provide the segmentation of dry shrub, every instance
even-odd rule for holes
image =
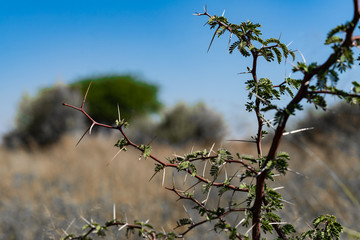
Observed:
[[[4,143],[7,147],[12,148],[24,147],[30,149],[33,145],[42,146],[47,146],[55,143],[66,133],[73,132],[77,129],[81,128],[85,125],[86,120],[77,114],[64,108],[64,107],[60,104],[66,100],[80,103],[82,97],[78,91],[70,89],[67,85],[61,84],[56,84],[55,87],[43,89],[33,98],[26,94],[25,93],[19,105],[15,122],[15,129],[7,133],[3,138]]]

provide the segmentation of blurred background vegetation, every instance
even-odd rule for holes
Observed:
[[[25,147],[29,149],[33,146],[46,146],[56,143],[64,134],[83,127],[85,123],[85,119],[77,114],[64,108],[61,104],[66,98],[69,101],[81,104],[82,95],[77,91],[72,89],[65,85],[61,84],[58,84],[51,88],[44,88],[34,97],[24,94],[21,100],[17,111],[17,115],[15,121],[15,128],[3,136],[3,143],[9,148]]]
[[[151,84],[129,75],[106,75],[95,77],[90,77],[78,80],[69,85],[59,84],[49,88],[44,88],[34,97],[25,94],[19,105],[16,121],[15,129],[6,134],[3,138],[4,145],[10,148],[23,147],[29,149],[33,146],[44,147],[58,142],[63,135],[78,132],[87,128],[87,119],[81,114],[63,106],[63,101],[80,107],[84,96],[90,84],[91,86],[86,99],[86,109],[90,116],[98,122],[113,125],[118,117],[117,106],[119,106],[121,118],[131,122],[130,134],[135,140],[144,142],[156,138],[159,142],[173,144],[181,146],[190,142],[205,144],[213,141],[220,142],[226,134],[226,127],[222,116],[209,108],[203,103],[192,106],[182,103],[169,110],[165,108],[158,98],[158,86]],[[94,128],[94,133],[103,129]]]
[[[5,135],[0,149],[1,165],[0,173],[4,180],[0,184],[1,193],[0,216],[0,239],[58,239],[64,235],[64,231],[77,232],[84,223],[81,217],[102,222],[109,220],[112,216],[113,205],[115,204],[118,216],[132,221],[136,219],[145,221],[149,218],[153,225],[169,230],[173,228],[180,217],[187,217],[175,196],[161,187],[161,176],[156,176],[154,180],[148,181],[153,173],[153,161],[138,161],[138,153],[130,151],[118,157],[107,168],[107,164],[117,151],[113,146],[118,136],[114,133],[99,131],[91,137],[87,136],[78,148],[74,147],[79,136],[90,124],[82,114],[65,107],[61,103],[65,102],[80,106],[90,80],[92,84],[86,103],[88,112],[96,121],[114,124],[117,114],[117,103],[120,107],[122,117],[130,120],[130,126],[126,131],[138,144],[152,142],[154,154],[164,159],[174,153],[181,154],[193,148],[201,150],[205,147],[209,148],[214,143],[228,147],[231,151],[247,154],[255,154],[255,147],[250,144],[223,141],[228,131],[222,116],[203,103],[199,103],[192,106],[185,103],[179,103],[171,108],[164,106],[158,99],[158,87],[131,76],[114,75],[80,79],[69,85],[60,84],[41,90],[36,97],[25,95],[19,105],[16,121],[16,128]],[[321,113],[309,111],[304,118],[298,120],[297,127],[315,127],[311,131],[285,136],[280,150],[289,152],[292,157],[290,164],[292,172],[279,180],[287,203],[284,213],[286,220],[294,222],[299,229],[306,230],[312,219],[319,214],[329,213],[337,216],[340,223],[347,228],[343,239],[358,239],[351,230],[359,231],[360,207],[360,179],[358,178],[360,153],[360,109],[349,105],[338,104]],[[197,229],[189,238],[213,237],[214,232],[207,232],[206,227]],[[123,233],[116,230],[106,239],[118,239]],[[172,180],[170,172],[167,176],[169,185]]]

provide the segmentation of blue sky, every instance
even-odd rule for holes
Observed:
[[[34,96],[40,88],[51,86],[58,81],[69,83],[83,77],[93,75],[119,73],[132,73],[160,86],[160,98],[166,105],[171,106],[180,101],[191,103],[203,101],[224,115],[227,122],[241,134],[252,133],[242,127],[252,122],[255,118],[244,111],[245,96],[244,83],[247,77],[237,74],[245,69],[248,62],[238,54],[228,55],[227,50],[227,37],[215,40],[209,54],[207,49],[212,36],[208,26],[203,27],[208,18],[191,15],[195,12],[201,12],[206,4],[210,14],[221,15],[225,9],[225,16],[232,22],[237,23],[248,20],[261,23],[264,38],[281,36],[283,43],[291,43],[290,48],[300,50],[308,62],[322,62],[330,51],[323,43],[327,33],[330,29],[352,18],[352,0],[305,0],[301,1],[269,0],[248,1],[242,0],[217,1],[213,0],[143,1],[75,1],[59,0],[47,1],[2,1],[0,12],[0,135],[8,131],[13,125],[17,106],[24,92]],[[260,77],[267,77],[280,83],[285,75],[290,72],[291,65],[263,63],[260,67]],[[356,68],[342,77],[347,81],[353,81],[360,69]]]

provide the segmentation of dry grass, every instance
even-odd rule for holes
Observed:
[[[75,139],[65,138],[58,144],[50,149],[34,151],[30,153],[22,151],[10,152],[3,149],[0,151],[1,157],[1,166],[0,173],[2,180],[0,184],[1,194],[0,214],[1,228],[0,239],[59,239],[63,234],[62,229],[66,229],[72,220],[77,219],[69,231],[78,231],[85,222],[79,221],[80,216],[104,222],[112,218],[113,204],[117,205],[117,215],[121,218],[127,217],[130,223],[135,219],[144,221],[148,219],[170,231],[180,214],[179,208],[175,202],[176,197],[161,187],[161,177],[156,177],[150,182],[154,166],[152,162],[143,160],[138,161],[139,155],[131,151],[120,154],[108,167],[107,163],[112,159],[117,150],[111,147],[115,141],[98,138],[88,138],[75,149]],[[162,154],[170,154],[167,150],[162,147]]]
[[[295,205],[287,205],[287,214],[289,219],[293,218],[297,219],[297,224],[301,229],[306,230],[311,223],[312,219],[321,214],[331,214],[335,215],[340,223],[344,226],[359,232],[360,228],[358,220],[360,217],[360,205],[359,201],[360,197],[360,181],[359,177],[360,167],[360,156],[355,153],[344,153],[341,148],[335,145],[317,144],[304,144],[302,136],[294,136],[289,139],[285,139],[281,147],[284,151],[288,151],[292,157],[290,164],[290,168],[301,174],[289,173],[279,181],[285,186],[285,192],[288,200]],[[315,136],[321,142],[331,142],[338,139],[327,136],[317,135]],[[342,239],[345,239],[345,234]]]
[[[116,139],[102,137],[92,138],[87,137],[77,148],[75,138],[65,137],[60,143],[49,149],[27,152],[18,150],[13,152],[0,148],[1,174],[2,180],[0,184],[1,193],[0,210],[0,239],[58,239],[64,236],[63,228],[72,233],[80,232],[84,223],[80,216],[102,223],[112,218],[112,207],[116,205],[118,218],[127,218],[130,223],[135,219],[145,221],[149,218],[154,227],[172,230],[179,218],[187,217],[177,199],[173,194],[161,187],[162,175],[158,175],[150,183],[149,180],[153,173],[154,163],[150,160],[139,160],[139,153],[131,151],[121,153],[108,167],[107,164],[118,151],[112,146]],[[324,213],[335,214],[341,223],[357,232],[360,228],[357,221],[360,217],[358,201],[360,195],[358,174],[360,167],[358,155],[344,154],[339,149],[330,155],[320,146],[304,146],[295,141],[291,141],[286,141],[281,147],[292,155],[291,168],[305,175],[299,175],[292,173],[278,179],[285,189],[280,191],[285,195],[285,199],[296,205],[285,204],[287,209],[285,219],[294,222],[299,227],[305,230],[315,216]],[[255,146],[233,143],[227,146],[231,151],[254,155]],[[153,146],[153,153],[163,159],[173,154],[173,150],[163,146]],[[191,235],[186,239],[197,239],[197,236],[214,238],[213,232],[208,232],[208,226]],[[108,239],[118,239],[121,233],[114,231]],[[346,187],[346,189],[330,174],[335,174]],[[167,173],[167,185],[171,184],[171,173]],[[321,165],[315,157],[326,163],[329,169]],[[185,150],[177,150],[177,154],[190,151],[190,148]],[[306,153],[306,147],[312,150]]]

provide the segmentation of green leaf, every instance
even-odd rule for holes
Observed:
[[[183,161],[185,162],[181,162],[178,166],[178,168],[177,166],[178,170],[183,170],[188,169],[189,165],[189,161]]]
[[[189,168],[191,172],[191,176],[194,177],[196,176],[197,172],[197,170],[194,164],[190,163],[189,166]]]
[[[180,226],[189,225],[193,223],[191,219],[187,218],[181,218],[183,219],[179,219],[177,222],[177,226],[179,227]]]
[[[294,51],[290,51],[289,53],[292,57],[292,60],[295,61],[295,52]]]
[[[327,39],[331,38],[336,34],[341,32],[345,32],[349,26],[349,23],[345,24],[343,24],[338,26],[331,30],[328,34]]]
[[[327,38],[325,42],[326,46],[327,45],[335,43],[340,43],[344,40],[338,36],[332,36],[328,38]]]
[[[150,145],[140,145],[139,149],[143,152],[143,156],[146,160],[151,154],[152,149]]]
[[[215,177],[216,178],[218,176],[219,172],[219,167],[215,165],[213,165],[212,167],[211,165],[210,174],[210,175]]]
[[[155,164],[155,172],[158,172],[162,170],[163,168],[164,170],[164,166],[160,164]]]
[[[274,43],[279,44],[280,42],[278,39],[274,38],[270,38],[265,41],[265,45],[268,45],[270,43]]]
[[[331,215],[320,215],[320,216],[314,219],[313,224],[315,229],[307,231],[301,235],[301,239],[306,239],[304,238],[309,237],[311,239],[319,240],[326,239],[333,239],[337,240],[340,239],[340,235],[343,231],[343,229],[342,225],[337,222],[336,221],[336,217]]]
[[[230,45],[232,46],[229,47],[229,53],[232,54],[234,50],[238,47],[241,41],[239,40],[237,41],[236,41]]]
[[[289,53],[289,51],[287,47],[284,43],[279,43],[279,45],[283,52],[284,57],[287,58],[287,57]],[[295,56],[293,56],[293,61],[295,58]]]
[[[282,228],[282,229],[284,232],[284,233],[288,235],[292,233],[295,233],[296,231],[293,225],[289,224],[285,224]]]
[[[261,48],[259,52],[260,52],[261,56],[263,56],[266,61],[271,62],[274,60],[274,55],[270,49],[265,48]]]
[[[272,49],[274,52],[277,58],[278,63],[280,64],[282,60],[282,55],[279,49],[277,48],[272,48]]]
[[[118,140],[114,145],[114,146],[120,148],[121,150],[122,148],[124,152],[125,151],[127,150],[126,147],[127,146],[129,145],[128,141],[124,138],[122,138]]]

